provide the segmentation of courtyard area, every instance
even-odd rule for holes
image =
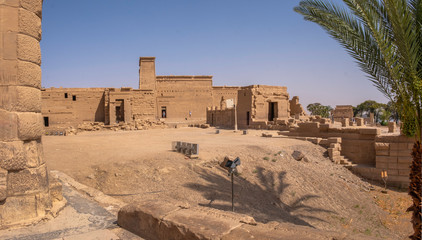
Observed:
[[[219,166],[225,156],[239,157],[241,161],[239,172],[235,178],[235,211],[254,217],[257,222],[269,224],[278,222],[304,226],[326,231],[343,232],[353,238],[405,239],[412,231],[409,214],[404,212],[411,203],[404,189],[388,189],[387,194],[381,193],[382,188],[358,177],[345,168],[330,161],[325,148],[313,144],[309,142],[277,136],[276,132],[268,131],[273,137],[260,137],[264,131],[256,130],[249,130],[247,135],[243,135],[242,131],[222,130],[217,134],[214,128],[203,129],[197,128],[173,128],[138,131],[116,131],[82,132],[75,136],[43,136],[44,155],[49,170],[57,170],[65,173],[81,183],[97,189],[110,196],[127,203],[143,200],[163,199],[169,202],[181,202],[190,206],[202,206],[231,212],[231,182],[226,170]],[[171,150],[172,141],[181,141],[199,144],[199,158],[192,159]],[[306,157],[299,162],[292,157],[293,151],[301,151]]]

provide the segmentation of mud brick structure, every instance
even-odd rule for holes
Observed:
[[[354,117],[353,112],[353,106],[349,105],[337,105],[335,109],[332,112],[333,120],[336,122],[341,122],[341,120],[347,118],[351,119]]]
[[[41,113],[41,56],[40,49],[42,0],[1,0],[0,5],[0,227],[28,220],[40,219],[46,215],[52,206],[49,188],[49,182],[46,165],[43,158],[41,137],[43,133],[43,119]]]

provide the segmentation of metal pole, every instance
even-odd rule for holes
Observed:
[[[231,173],[231,177],[232,189],[232,210],[234,213],[234,180],[233,173]]]
[[[234,103],[235,117],[235,133],[238,129],[237,122],[237,103],[235,102],[235,105]],[[234,101],[236,101],[236,99],[234,100]]]

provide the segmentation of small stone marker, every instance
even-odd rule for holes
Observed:
[[[243,130],[243,135],[247,135],[248,133],[248,131],[247,130]]]
[[[220,132],[217,128],[216,133],[217,134],[221,133]]]

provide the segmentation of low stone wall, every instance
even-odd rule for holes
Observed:
[[[207,124],[209,124],[212,126],[214,126],[226,128],[234,128],[235,122],[235,111],[233,108],[229,109],[225,109],[215,108],[215,106],[212,110],[210,107],[207,111]]]

